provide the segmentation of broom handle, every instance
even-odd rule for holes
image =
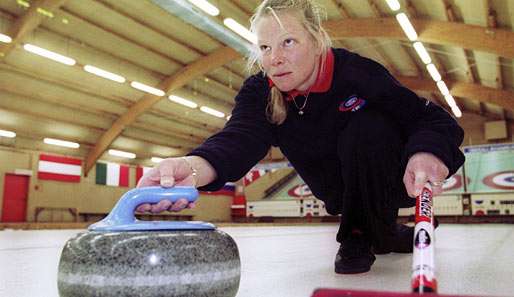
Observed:
[[[434,254],[435,246],[434,226],[433,207],[433,196],[431,184],[426,183],[420,195],[416,198],[415,221],[415,225],[413,245],[412,286],[412,292],[421,294],[437,292],[437,282],[435,276]]]

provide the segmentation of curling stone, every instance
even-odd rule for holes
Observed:
[[[172,188],[151,187],[134,189],[124,194],[106,218],[90,226],[87,232],[79,234],[65,244],[61,256],[58,271],[58,289],[60,297],[127,296],[219,297],[234,297],[238,290],[240,278],[240,261],[238,249],[233,239],[210,223],[201,222],[139,221],[134,216],[134,211],[140,203],[155,203],[166,198],[173,202],[181,198],[186,198],[190,201],[196,201],[198,194],[196,188],[176,186]]]

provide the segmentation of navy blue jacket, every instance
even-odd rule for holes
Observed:
[[[344,128],[351,112],[340,112],[340,106],[355,96],[366,101],[364,108],[376,109],[388,115],[397,122],[403,131],[399,131],[406,140],[404,161],[416,152],[430,152],[440,158],[449,169],[451,176],[464,163],[464,157],[459,147],[463,139],[463,131],[454,119],[441,107],[425,99],[418,97],[415,93],[404,87],[379,63],[343,49],[333,49],[335,59],[332,84],[329,90],[323,93],[310,93],[304,116],[299,114],[291,101],[287,118],[282,125],[275,125],[268,122],[265,115],[267,100],[270,89],[267,78],[260,73],[247,78],[235,99],[236,103],[231,118],[222,130],[209,138],[201,145],[189,154],[204,157],[217,171],[217,180],[199,189],[211,191],[219,189],[228,181],[237,181],[266,155],[271,145],[278,146],[317,197],[321,199],[327,191],[324,187],[321,175],[331,175],[331,165],[334,171],[338,170],[337,153],[337,132]]]

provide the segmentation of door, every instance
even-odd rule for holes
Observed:
[[[29,176],[21,175],[9,174],[5,174],[4,185],[3,202],[2,213],[2,222],[26,222],[26,215],[29,185]]]

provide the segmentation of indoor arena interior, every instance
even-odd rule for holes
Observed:
[[[147,297],[356,297],[459,296],[514,297],[514,0],[0,0],[0,297],[136,296]]]

